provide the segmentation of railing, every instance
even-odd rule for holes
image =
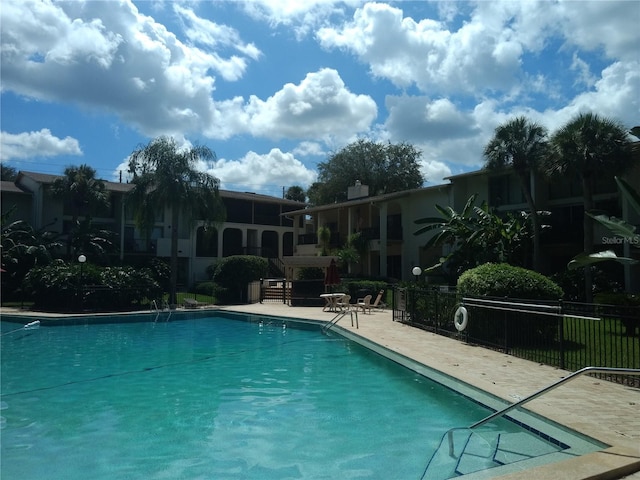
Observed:
[[[640,307],[634,307],[593,304],[580,304],[569,302],[549,302],[488,298],[464,298],[446,289],[411,285],[406,288],[394,290],[394,303],[393,319],[436,333],[501,351],[525,359],[573,371],[589,366],[640,369],[640,336],[635,333],[640,326]],[[468,326],[459,333],[454,326],[454,314],[463,301],[468,311]],[[636,376],[610,376],[607,372],[594,374],[600,378],[623,383],[640,388],[640,379]]]
[[[640,369],[620,368],[594,367],[585,367],[554,383],[528,396],[513,404],[508,406],[469,426],[468,428],[473,429],[481,426],[496,418],[500,417],[512,410],[539,397],[544,394],[584,374],[591,373],[606,373],[609,375],[631,375],[640,376]]]
[[[613,368],[593,367],[587,367],[578,370],[546,387],[502,409],[467,427],[451,428],[447,433],[449,456],[456,459],[453,436],[455,432],[461,430],[470,430],[478,428],[492,421],[505,415],[509,412],[527,403],[584,374],[605,373],[609,375],[627,375],[640,376],[640,369]]]
[[[357,310],[350,308],[346,309],[338,312],[333,318],[333,319],[328,322],[323,326],[321,330],[323,333],[327,333],[332,327],[338,323],[338,321],[348,314],[350,314],[351,322],[351,326],[354,327],[354,313],[355,315],[355,324],[356,328],[359,328],[358,319],[358,315]]]

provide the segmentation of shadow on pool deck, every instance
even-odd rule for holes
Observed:
[[[526,409],[609,445],[606,449],[571,459],[500,477],[504,479],[552,480],[595,479],[638,478],[640,470],[640,390],[586,376],[582,376],[528,403]],[[566,376],[568,372],[471,345],[392,321],[391,310],[358,314],[359,328],[352,327],[348,317],[343,318],[338,324],[341,329],[370,341],[512,403],[537,391]],[[322,311],[322,307],[292,307],[276,303],[224,306],[215,309],[255,314],[279,316],[327,322],[336,314]],[[2,309],[0,313],[17,314],[16,310]],[[36,313],[20,312],[29,317]]]

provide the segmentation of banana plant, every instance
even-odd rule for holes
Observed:
[[[615,217],[602,214],[597,215],[587,212],[587,214],[614,234],[630,244],[633,248],[640,248],[640,234],[636,232],[636,227],[622,220]],[[578,268],[589,266],[598,263],[606,261],[615,261],[619,263],[631,265],[639,262],[634,259],[626,257],[618,257],[614,251],[610,250],[606,250],[600,252],[589,254],[582,253],[573,258],[568,265],[568,269],[572,270]],[[622,196],[639,215],[640,213],[640,195],[624,180],[618,177],[614,177]]]

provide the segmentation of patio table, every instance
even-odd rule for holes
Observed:
[[[325,306],[323,307],[323,311],[337,312],[340,308],[337,302],[346,294],[342,293],[328,293],[326,294],[322,294],[319,296],[325,300]]]

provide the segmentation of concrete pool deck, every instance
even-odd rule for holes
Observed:
[[[568,460],[502,476],[506,480],[551,480],[640,478],[640,434],[640,390],[587,376],[582,376],[526,404],[525,409],[607,444],[609,448]],[[361,337],[449,376],[513,403],[565,377],[569,372],[471,345],[393,321],[391,310],[358,314],[359,328],[352,327],[348,315],[337,324],[351,335]],[[277,303],[223,306],[216,309],[259,315],[269,315],[327,322],[334,317],[335,313],[325,312],[319,307],[292,307]],[[33,312],[21,312],[11,309],[0,309],[0,314],[6,314],[44,317],[49,315]]]

